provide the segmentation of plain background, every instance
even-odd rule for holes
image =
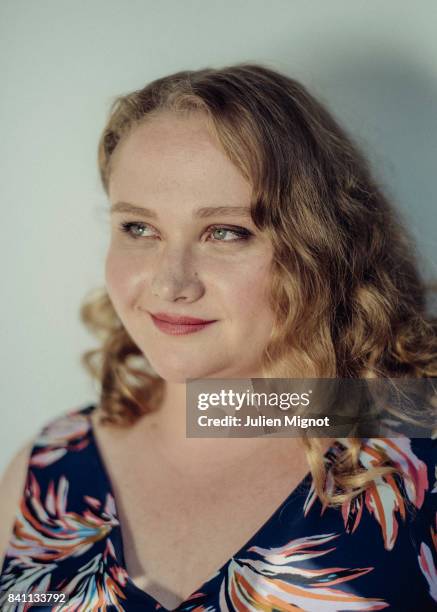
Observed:
[[[88,290],[104,284],[104,260],[109,232],[106,200],[97,175],[96,146],[113,97],[144,86],[148,81],[178,70],[220,66],[243,61],[260,62],[298,79],[323,100],[358,141],[371,160],[377,176],[392,197],[417,240],[425,277],[437,276],[435,202],[437,127],[436,99],[437,89],[437,3],[433,0],[365,2],[361,0],[220,0],[92,0],[71,2],[63,0],[2,0],[0,7],[1,136],[0,140],[1,196],[1,385],[2,391],[0,469],[24,442],[35,435],[45,421],[66,411],[96,401],[97,389],[80,365],[80,354],[96,343],[79,321],[79,306]]]

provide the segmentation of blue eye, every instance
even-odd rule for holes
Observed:
[[[243,228],[219,226],[211,226],[208,230],[209,234],[212,235],[216,234],[221,235],[221,237],[213,239],[213,242],[238,242],[242,240],[248,240],[253,234],[249,231]],[[144,235],[142,232],[152,229],[146,224],[138,222],[125,222],[120,224],[120,230],[124,233],[129,234],[127,235],[133,239],[146,238],[154,237],[150,235]],[[234,238],[228,239],[224,238],[227,234],[234,235]]]
[[[221,226],[214,226],[209,229],[212,235],[217,232],[221,232],[221,235],[226,234],[232,234],[238,238],[234,239],[228,240],[220,238],[213,241],[224,242],[235,242],[241,240],[245,240],[249,239],[252,234],[247,230],[243,228],[229,228]]]
[[[150,236],[145,236],[138,232],[133,230],[143,231],[149,227],[145,224],[136,222],[125,222],[120,224],[120,230],[125,233],[129,236],[134,239],[143,238],[141,237],[147,238]]]

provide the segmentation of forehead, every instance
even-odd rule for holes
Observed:
[[[157,199],[178,195],[180,199],[186,197],[196,200],[196,204],[212,204],[202,200],[214,198],[215,204],[225,198],[225,204],[240,204],[251,201],[251,186],[238,169],[230,160],[208,126],[206,119],[201,113],[180,116],[167,111],[157,114],[134,128],[117,147],[113,155],[109,184],[110,200],[137,201],[150,198]]]

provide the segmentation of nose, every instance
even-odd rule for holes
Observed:
[[[157,266],[152,276],[151,285],[152,294],[164,301],[174,302],[178,301],[193,302],[200,298],[204,292],[204,287],[195,268],[195,262],[191,254],[178,248],[170,249],[168,248],[160,254]]]

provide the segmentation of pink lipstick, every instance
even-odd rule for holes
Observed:
[[[156,313],[150,313],[152,320],[156,327],[166,334],[173,335],[181,335],[190,334],[201,330],[209,326],[217,320],[208,320],[186,316],[169,315],[171,314],[160,312]]]

